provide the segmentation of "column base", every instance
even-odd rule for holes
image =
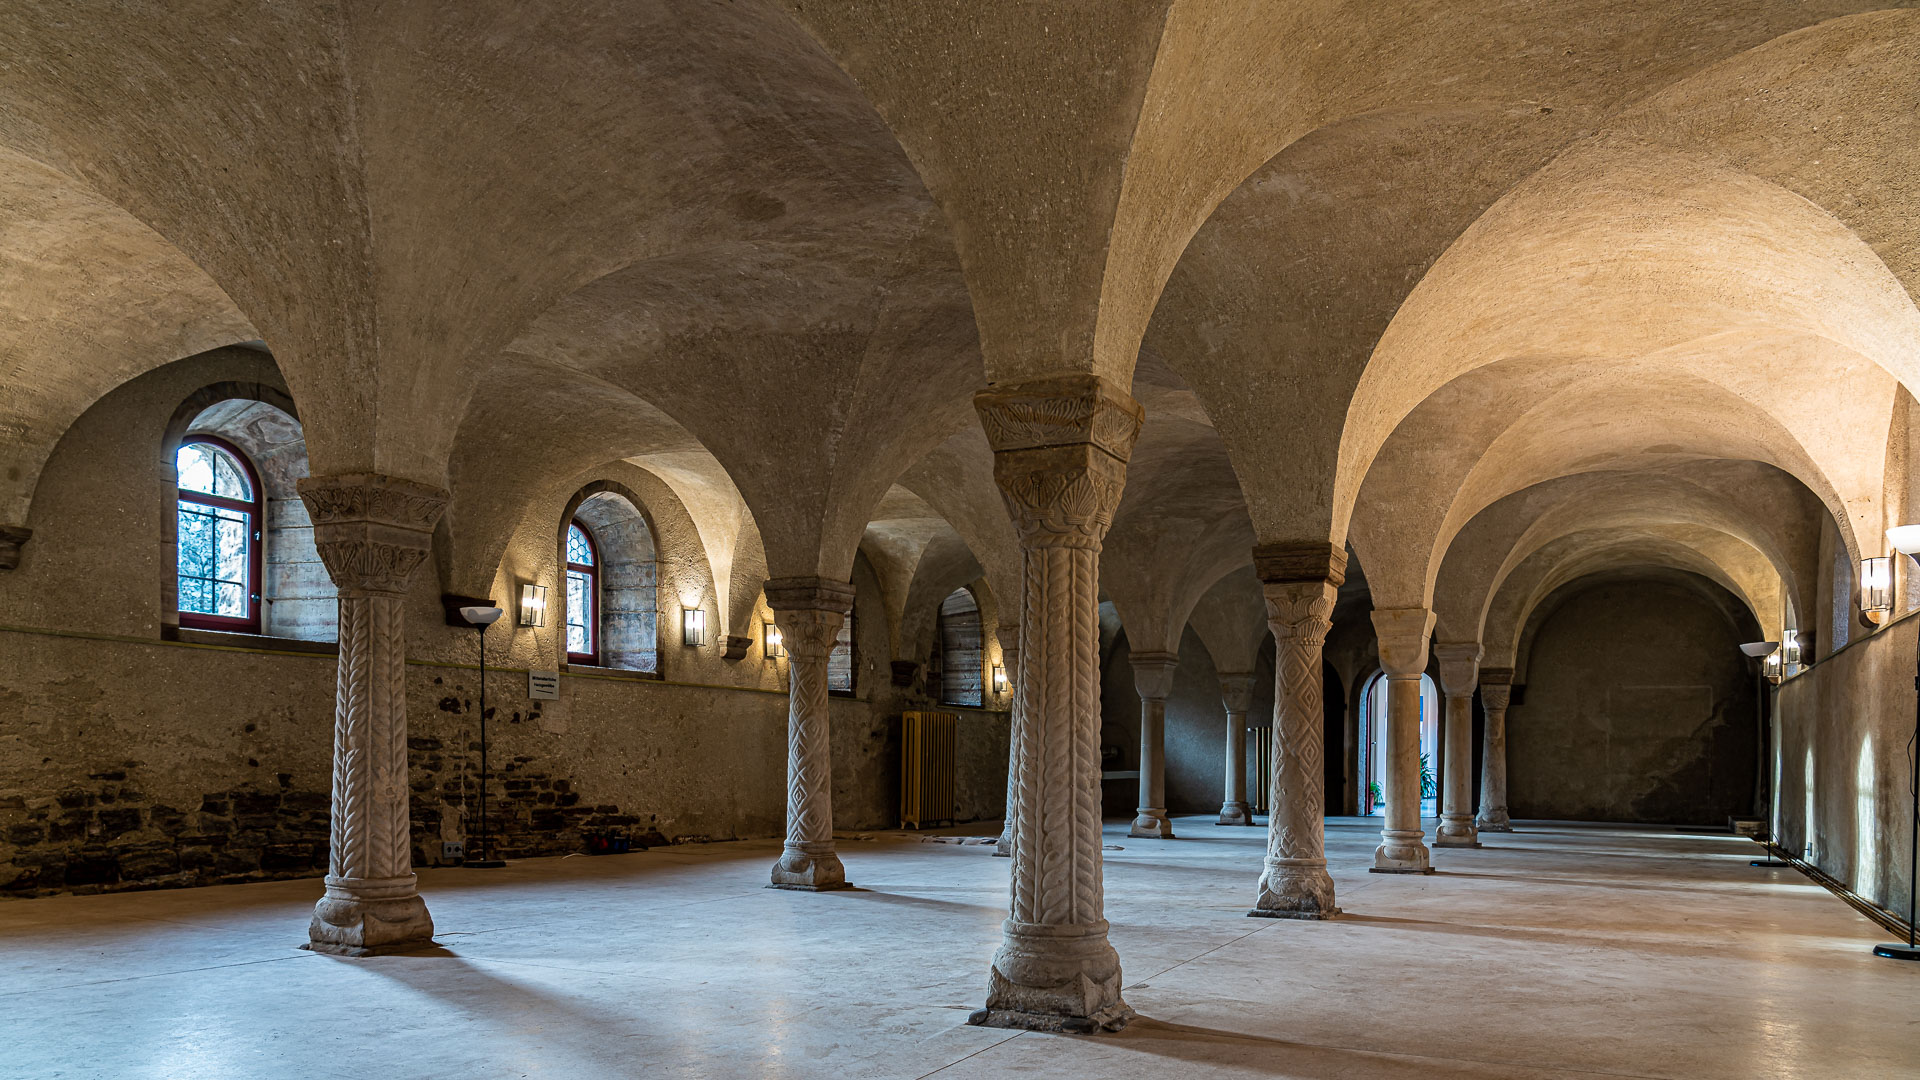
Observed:
[[[1476,848],[1481,846],[1477,838],[1472,818],[1463,816],[1444,817],[1435,834],[1434,846],[1439,847],[1466,848]]]
[[[360,957],[415,950],[433,945],[434,926],[423,899],[416,892],[416,878],[410,874],[403,878],[383,879],[358,879],[326,878],[326,895],[318,902],[309,927],[309,942],[302,948],[321,953]]]
[[[1149,838],[1170,839],[1175,838],[1170,820],[1164,808],[1139,808],[1138,815],[1131,825],[1129,836],[1135,838]]]
[[[994,854],[995,857],[1011,857],[1013,844],[1011,830],[1003,832],[996,842]]]
[[[828,891],[849,888],[843,865],[829,844],[809,845],[810,850],[789,843],[772,870],[770,887],[798,891]]]
[[[1253,824],[1253,815],[1250,805],[1244,801],[1234,802],[1223,803],[1216,824],[1226,826],[1244,826]]]
[[[1429,851],[1423,842],[1423,832],[1385,832],[1383,842],[1376,850],[1371,873],[1428,874],[1433,872]]]
[[[968,1024],[976,1026],[1081,1034],[1121,1030],[1135,1015],[1121,997],[1121,970],[1117,954],[1108,941],[1106,921],[1088,925],[1017,924],[1010,919],[1004,925],[1005,938],[993,961],[986,1007],[969,1015]]]
[[[1482,813],[1476,821],[1475,826],[1478,832],[1514,832],[1506,810],[1502,809],[1489,813]]]
[[[1334,886],[1323,861],[1305,862],[1279,862],[1269,859],[1261,878],[1256,906],[1247,912],[1249,917],[1319,920],[1331,919],[1341,913],[1335,904]]]

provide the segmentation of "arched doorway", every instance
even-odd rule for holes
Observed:
[[[1384,672],[1378,672],[1369,680],[1363,692],[1360,715],[1360,760],[1357,774],[1363,778],[1361,806],[1364,816],[1384,816],[1386,782],[1383,746],[1387,710],[1388,682]],[[1440,696],[1431,675],[1421,674],[1420,685],[1421,818],[1437,816],[1437,785],[1436,778],[1439,708]]]

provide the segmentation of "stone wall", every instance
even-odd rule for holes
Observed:
[[[1729,594],[1704,579],[1678,573],[1657,578],[1577,581],[1543,604],[1534,624],[1525,667],[1525,694],[1507,715],[1509,798],[1514,818],[1530,818],[1725,825],[1729,817],[1752,812],[1758,759],[1755,674],[1737,647],[1759,632]]]
[[[1179,664],[1167,703],[1164,729],[1166,797],[1171,814],[1217,814],[1223,801],[1226,720],[1218,677],[1209,653],[1190,627],[1182,637]],[[1139,763],[1139,699],[1130,662],[1131,649],[1123,633],[1109,651],[1102,666],[1102,742],[1117,745],[1122,753],[1115,770],[1137,770]],[[1254,701],[1249,714],[1249,724],[1271,723],[1274,696],[1272,656],[1263,654],[1256,672]],[[1137,782],[1116,780],[1103,783],[1103,813],[1110,817],[1132,817],[1137,801]],[[1253,748],[1249,737],[1248,755],[1251,784]]]
[[[1783,683],[1775,696],[1775,749],[1771,756],[1772,832],[1784,849],[1808,860],[1870,901],[1904,915],[1912,887],[1908,848],[1911,817],[1909,741],[1914,733],[1916,645],[1920,640],[1920,619],[1908,618],[1853,642],[1799,676]]]

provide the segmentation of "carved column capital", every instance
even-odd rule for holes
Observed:
[[[1270,629],[1278,647],[1284,649],[1290,646],[1317,649],[1323,646],[1331,625],[1331,613],[1337,597],[1337,584],[1330,579],[1321,578],[1280,582],[1270,582],[1263,585]]]
[[[1170,693],[1179,658],[1178,653],[1149,651],[1131,653],[1130,660],[1134,674],[1137,693],[1145,700],[1164,700]]]
[[[990,389],[977,394],[974,401],[995,456],[995,478],[1025,547],[1098,547],[1109,527],[1121,496],[1126,465],[1144,418],[1141,406],[1107,380],[1087,374],[1055,376]]]
[[[1510,705],[1511,686],[1507,684],[1494,684],[1486,682],[1483,677],[1479,690],[1484,708],[1489,711],[1504,711]]]
[[[433,530],[445,508],[450,495],[442,489],[372,472],[300,479],[296,486],[313,522],[315,546],[335,585],[345,593],[356,595],[400,595],[429,554]]]
[[[1370,613],[1378,640],[1381,665],[1391,678],[1416,678],[1425,671],[1428,659],[1429,640],[1435,617],[1431,611],[1423,608],[1377,609]]]
[[[1432,653],[1438,665],[1443,691],[1449,697],[1471,696],[1475,690],[1482,651],[1480,644],[1475,642],[1463,643],[1439,643],[1432,646]]]
[[[24,526],[8,525],[0,525],[0,570],[10,570],[17,567],[21,556],[21,550],[31,537],[33,530]]]
[[[1218,677],[1221,688],[1223,706],[1229,714],[1245,714],[1251,709],[1254,693],[1256,675],[1252,673],[1220,673]]]
[[[769,606],[775,612],[805,610],[818,610],[838,613],[843,615],[852,610],[855,593],[854,587],[848,582],[812,576],[769,579],[763,584],[763,591]]]

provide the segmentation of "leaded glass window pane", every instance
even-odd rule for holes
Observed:
[[[181,500],[178,504],[178,553],[179,605],[180,611],[244,619],[250,616],[248,575],[251,537],[250,515],[242,511]]]
[[[569,529],[567,539],[567,561],[573,564],[591,566],[595,563],[593,548],[584,531],[577,525],[571,525]]]
[[[571,569],[567,574],[567,652],[578,655],[584,655],[593,653],[593,641],[592,637],[594,592],[591,575]],[[569,544],[571,549],[573,535],[580,531],[576,528],[570,531]]]

